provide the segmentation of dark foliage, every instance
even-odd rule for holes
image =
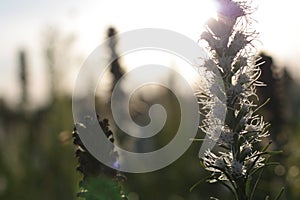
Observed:
[[[114,169],[108,167],[100,162],[95,158],[91,155],[80,139],[79,134],[75,126],[74,128],[73,133],[73,143],[77,146],[76,155],[79,165],[76,169],[83,175],[83,179],[79,182],[80,190],[78,196],[84,198],[88,200],[103,200],[108,198],[114,200],[124,200],[128,199],[121,188],[121,183],[125,180],[125,176],[118,171]],[[109,126],[107,118],[101,121],[98,119],[99,124],[108,139],[112,142],[114,142],[113,133],[109,130]],[[117,153],[112,150],[114,157],[114,161],[117,162]]]

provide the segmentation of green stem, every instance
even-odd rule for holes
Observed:
[[[238,200],[247,200],[249,199],[246,193],[246,185],[243,177],[239,177],[241,178],[237,179],[237,187],[236,191],[237,189]]]

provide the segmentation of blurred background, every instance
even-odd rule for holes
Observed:
[[[142,1],[132,0],[125,1],[69,0],[64,1],[52,0],[1,0],[0,5],[0,70],[0,199],[20,200],[49,199],[75,199],[81,175],[76,172],[77,161],[75,157],[75,148],[72,142],[73,121],[71,104],[72,91],[77,74],[88,55],[107,38],[115,34],[140,28],[162,28],[178,32],[197,42],[203,30],[203,25],[207,19],[215,14],[215,3],[211,0],[192,0],[188,2],[165,0]],[[300,41],[298,37],[300,33],[299,13],[296,0],[275,1],[267,0],[253,1],[258,10],[252,16],[257,22],[253,25],[260,35],[257,47],[263,60],[261,80],[268,85],[258,90],[261,101],[272,98],[260,113],[272,124],[270,128],[273,149],[283,149],[284,153],[271,159],[281,162],[277,167],[270,167],[264,175],[259,187],[260,193],[275,196],[282,186],[286,186],[285,199],[297,199],[300,195],[300,117],[299,113],[300,101],[299,83],[300,79]],[[112,88],[122,75],[133,68],[154,61],[172,67],[190,79],[191,73],[182,67],[183,63],[174,56],[147,52],[139,52],[124,56],[112,63],[101,84],[97,89],[96,103],[100,118],[108,118],[118,143],[126,148],[144,151],[162,146],[172,139],[172,133],[176,131],[180,114],[179,105],[174,94],[167,89],[159,87],[146,87],[136,92],[131,99],[131,115],[138,124],[148,124],[147,111],[152,104],[159,103],[165,106],[169,117],[166,124],[157,137],[150,141],[132,141],[114,125],[109,105]],[[206,175],[200,166],[198,156],[200,144],[195,142],[183,156],[171,165],[159,171],[143,174],[124,174],[128,177],[125,186],[131,200],[158,199],[180,200],[185,199],[207,199],[212,193],[221,198],[227,199],[227,192],[217,186],[204,184],[189,192],[190,187]],[[114,45],[107,47],[107,58],[117,51],[120,40]],[[176,86],[176,81],[171,73],[166,78]],[[87,84],[93,84],[97,79],[91,75]],[[263,199],[260,195],[255,199]]]

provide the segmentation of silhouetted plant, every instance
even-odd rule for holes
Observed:
[[[118,55],[116,47],[118,42],[116,35],[117,33],[116,29],[112,27],[110,27],[107,31],[107,36],[110,40],[109,41],[109,48],[111,52],[111,57],[113,60],[113,61],[110,66],[110,72],[112,73],[113,77],[112,91],[118,81],[123,75],[124,73],[119,62],[119,55]]]
[[[74,127],[73,136],[74,140],[73,143],[78,147],[76,151],[76,156],[78,159],[79,165],[76,169],[83,175],[83,179],[79,183],[80,190],[78,193],[78,197],[81,197],[87,200],[104,200],[108,199],[115,200],[126,200],[127,198],[122,189],[120,184],[125,180],[125,176],[116,170],[106,166],[99,161],[90,154],[82,142],[77,131],[76,127]],[[108,129],[109,124],[107,119],[102,120],[104,121],[99,121],[100,126],[107,137],[112,143],[114,142],[113,133]],[[117,163],[117,159],[118,155],[112,148],[110,151],[113,155],[114,161],[112,162]]]
[[[28,98],[28,82],[27,69],[28,71],[26,52],[23,50],[22,49],[19,53],[19,61],[20,71],[19,73],[22,96],[21,97],[21,106],[22,106],[26,105]]]
[[[277,147],[280,148],[287,142],[288,134],[283,129],[288,120],[288,109],[287,94],[288,88],[285,88],[285,78],[289,78],[287,74],[280,73],[278,67],[274,63],[272,57],[268,56],[262,53],[258,56],[262,57],[260,62],[264,62],[260,66],[262,73],[259,79],[266,84],[266,87],[262,87],[258,88],[258,95],[260,99],[260,102],[264,102],[268,99],[270,99],[269,101],[262,110],[262,112],[266,118],[272,125],[269,130],[272,131],[271,137]]]

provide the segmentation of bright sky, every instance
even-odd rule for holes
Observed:
[[[0,97],[5,97],[12,102],[19,93],[18,86],[19,81],[17,76],[18,68],[17,55],[18,49],[23,48],[27,50],[31,76],[30,84],[32,96],[42,99],[48,94],[44,87],[47,82],[45,75],[47,69],[42,59],[42,43],[43,39],[42,34],[47,26],[54,26],[58,28],[66,34],[75,33],[76,37],[78,51],[84,58],[98,46],[104,38],[105,30],[108,26],[113,25],[121,32],[139,28],[160,28],[169,29],[185,35],[193,40],[197,41],[202,31],[203,22],[213,13],[213,7],[212,0],[191,0],[187,1],[171,0],[153,0],[149,1],[133,0],[66,0],[62,1],[56,0],[1,0],[0,5],[0,25],[1,29],[0,34]],[[253,17],[258,21],[257,28],[260,33],[260,39],[262,43],[262,48],[272,55],[276,56],[275,61],[280,65],[288,65],[296,77],[300,78],[299,67],[300,40],[299,37],[300,33],[299,8],[296,0],[260,0],[254,3],[258,6],[258,10]],[[73,69],[78,70],[81,63]]]

